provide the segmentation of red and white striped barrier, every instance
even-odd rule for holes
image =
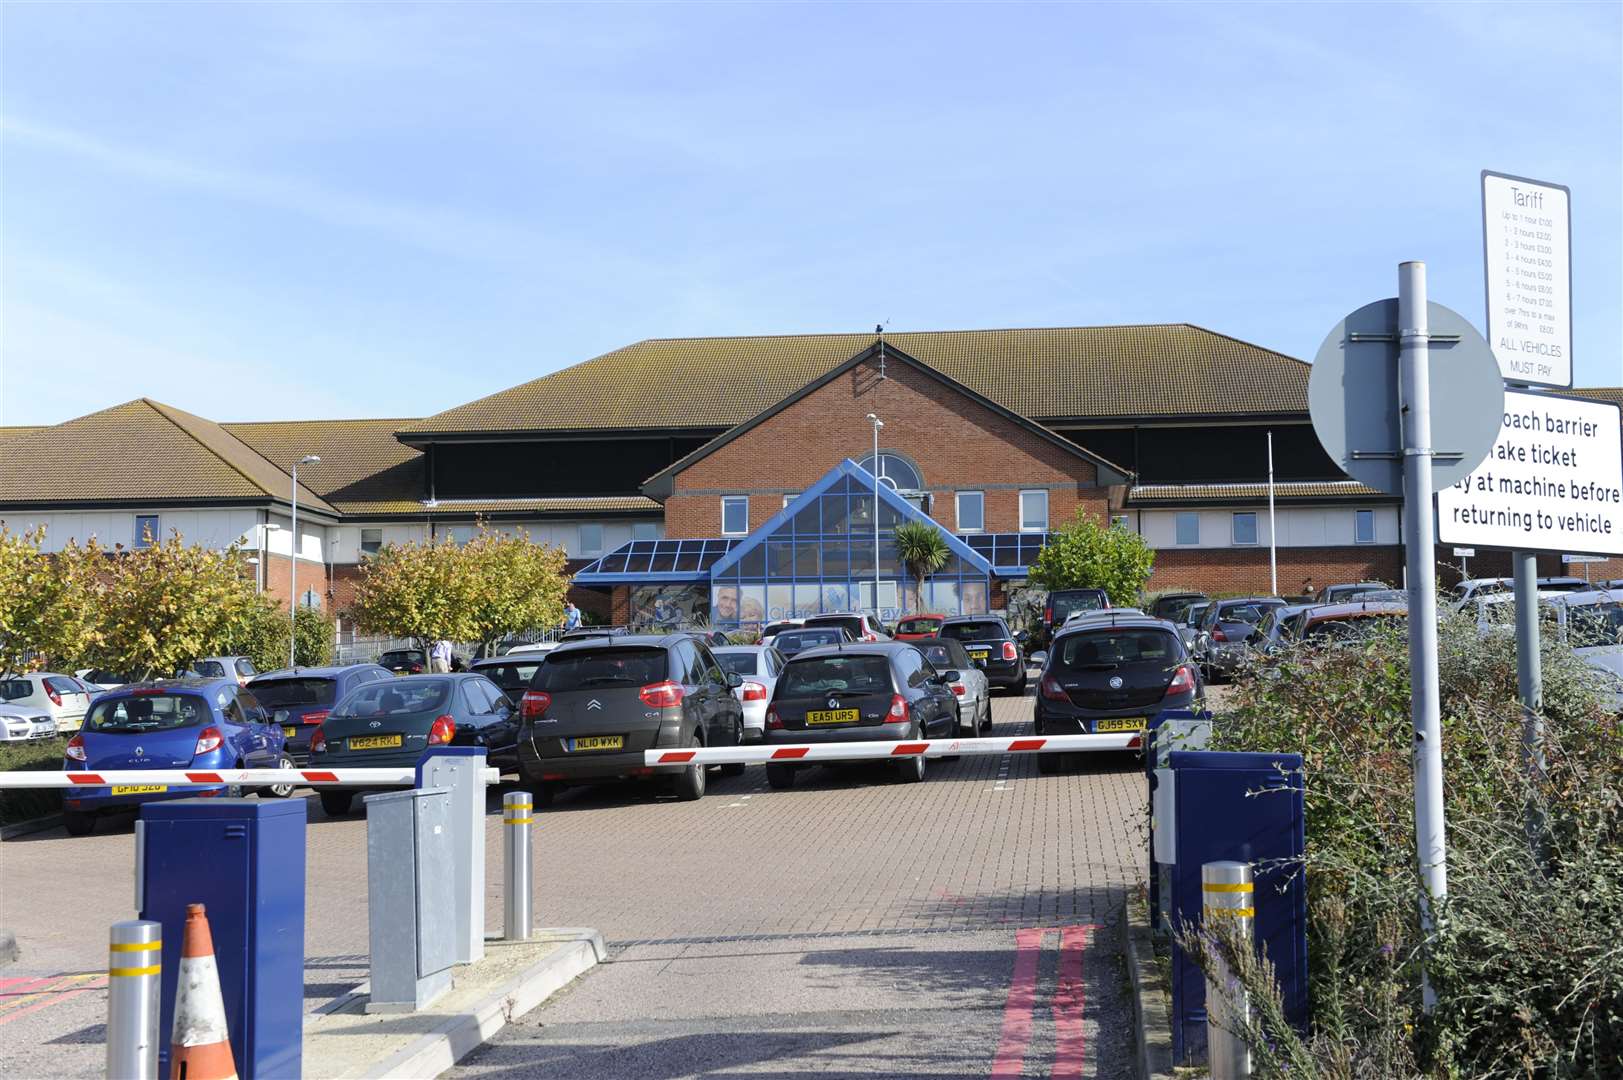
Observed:
[[[973,738],[888,742],[851,742],[799,745],[753,745],[675,750],[645,750],[645,765],[752,763],[888,759],[898,757],[921,756],[928,758],[959,755],[1000,755],[1017,753],[1118,751],[1141,748],[1142,731],[1116,733],[1004,738]]]
[[[289,784],[320,787],[345,786],[411,786],[415,784],[414,768],[355,768],[328,770],[301,769],[137,770],[18,771],[0,772],[0,788],[75,788],[117,786],[186,786],[239,785],[256,787]],[[487,784],[499,783],[499,770],[486,768],[483,778]]]

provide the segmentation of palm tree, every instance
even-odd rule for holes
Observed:
[[[939,529],[925,522],[911,521],[897,525],[894,534],[899,560],[904,564],[916,582],[915,610],[922,609],[922,587],[928,576],[941,568],[950,556],[950,550],[943,535]]]

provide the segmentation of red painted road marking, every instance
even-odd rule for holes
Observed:
[[[774,759],[796,759],[805,757],[809,752],[810,747],[786,747],[775,750],[771,756]]]
[[[72,989],[68,989],[69,983],[81,981],[92,976],[78,976],[45,992],[42,1000],[33,1003],[0,1016],[0,1026],[20,1017],[53,1005],[57,1005],[94,990],[106,990],[105,976],[94,977],[97,981]]]
[[[1051,1078],[1082,1077],[1085,1046],[1083,1017],[1085,994],[1083,978],[1084,951],[1088,941],[1090,926],[1069,926],[1062,928],[1056,990],[1052,1002],[1055,1030],[1055,1056]]]
[[[20,984],[40,981],[39,977],[27,976],[14,976],[16,977],[0,978],[0,998],[10,993],[23,991],[13,991],[9,988],[16,987]]]
[[[9,1006],[17,1004],[18,1000],[22,999],[43,988],[61,976],[50,976],[48,977],[19,977],[8,980],[5,989],[0,992],[0,1011]]]
[[[1046,739],[1017,739],[1012,741],[1008,749],[1010,752],[1033,751],[1039,750],[1046,742]]]
[[[1006,1003],[999,1046],[989,1074],[990,1078],[1015,1078],[1023,1074],[1025,1053],[1032,1034],[1032,1017],[1036,993],[1039,955],[1045,930],[1040,929],[1021,929],[1016,932],[1017,949],[1009,993]]]

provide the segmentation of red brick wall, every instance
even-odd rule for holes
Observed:
[[[1145,587],[1148,593],[1186,586],[1216,595],[1270,592],[1269,554],[1267,549],[1250,548],[1166,549],[1157,551],[1153,572]],[[1280,593],[1290,595],[1302,592],[1305,579],[1311,578],[1313,591],[1333,583],[1379,580],[1398,585],[1402,579],[1402,548],[1396,547],[1348,546],[1344,547],[1282,548],[1278,549],[1278,576]]]
[[[917,464],[933,498],[932,516],[948,529],[956,529],[955,490],[984,490],[986,531],[1017,531],[1019,488],[1047,488],[1051,526],[1062,524],[1082,505],[1102,521],[1108,517],[1108,491],[1098,485],[1094,466],[903,363],[892,362],[882,382],[872,365],[860,365],[680,473],[665,506],[667,537],[720,536],[720,495],[750,493],[750,529],[757,528],[782,508],[782,491],[805,491],[844,458],[859,459],[872,451],[872,432],[866,417],[872,411],[884,421],[880,447],[903,454]]]
[[[287,607],[290,597],[290,580],[292,560],[288,557],[268,553],[263,567],[265,572],[265,592],[281,606]],[[323,610],[330,614],[335,610],[328,594],[328,567],[322,563],[300,560],[297,565],[298,583],[298,592],[302,596],[305,590],[313,588],[322,598]]]

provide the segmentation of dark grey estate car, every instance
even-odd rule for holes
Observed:
[[[959,722],[957,700],[950,687],[960,672],[937,670],[912,643],[881,642],[844,644],[808,650],[791,660],[780,672],[766,716],[766,744],[806,744],[869,741],[900,742],[955,737]],[[901,780],[922,781],[927,759],[914,754],[895,761]],[[792,787],[797,765],[767,764],[768,783],[777,790]]]
[[[731,690],[742,682],[719,665],[707,644],[684,632],[658,636],[629,635],[566,642],[547,654],[522,698],[523,727],[519,752],[519,772],[544,805],[565,785],[658,775],[668,776],[678,797],[691,801],[705,795],[705,765],[648,767],[643,756],[648,749],[729,746],[743,743],[743,709]],[[742,772],[741,764],[721,766],[726,774]]]
[[[962,643],[972,662],[984,671],[991,687],[1007,689],[1023,696],[1027,687],[1026,661],[1021,641],[1008,627],[1002,618],[992,615],[950,617],[943,622],[937,633],[940,638],[957,640]]]

